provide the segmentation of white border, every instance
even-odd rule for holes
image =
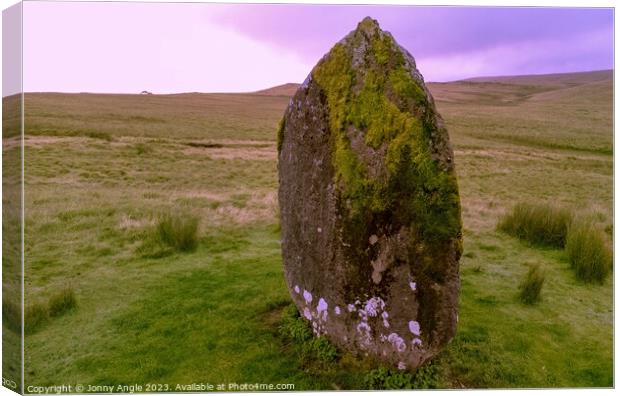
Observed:
[[[606,0],[574,1],[529,0],[506,0],[501,2],[490,0],[426,0],[422,1],[404,0],[391,0],[387,1],[375,0],[341,0],[337,1],[323,0],[306,1],[300,0],[274,1],[263,0],[211,1],[155,0],[133,0],[133,2],[142,2],[197,3],[259,3],[266,4],[281,3],[304,4],[340,4],[347,5],[362,4],[403,5],[457,6],[520,7],[596,7],[615,8],[617,2]],[[536,394],[546,393],[544,394],[580,395],[586,392],[593,395],[615,393],[613,389],[559,389],[537,390],[510,390],[467,390],[467,394],[478,395],[498,395],[508,392],[513,395]],[[614,271],[614,385],[619,372],[618,366],[615,361],[618,350],[615,333],[618,323],[615,313],[615,297],[620,278],[617,265],[619,261],[614,254],[614,264],[616,271]],[[24,128],[23,115],[24,103],[22,94],[22,215],[22,300],[23,298],[23,270],[24,204],[23,164],[24,156],[23,150]],[[616,117],[618,113],[618,104],[616,100],[617,84],[614,71],[614,153],[617,149],[615,134]],[[615,199],[620,188],[615,184],[615,177],[620,165],[616,163],[614,155],[614,226],[616,218],[618,203]],[[0,386],[0,396],[7,396],[16,394],[5,388]],[[2,2],[3,10],[19,2],[14,0]],[[304,392],[308,394],[316,395],[336,394],[335,392]],[[620,238],[614,231],[614,246],[618,246]],[[381,394],[403,394],[403,391],[388,391]],[[95,0],[67,0],[75,2],[98,2]],[[442,394],[459,390],[432,391]],[[614,38],[616,43],[618,38],[618,31],[614,29]],[[618,54],[614,51],[614,70]],[[108,2],[128,2],[121,0],[104,0]],[[22,362],[23,364],[23,338],[22,334]],[[22,386],[23,386],[23,374],[24,367],[22,363]],[[0,151],[0,176],[2,167]],[[408,395],[416,391],[404,391]],[[23,28],[23,8],[22,10],[22,30]],[[0,239],[3,232],[0,226]],[[358,394],[362,392],[346,392]],[[23,86],[23,72],[22,74],[22,88]],[[0,120],[2,112],[0,107]],[[0,243],[0,256],[2,248]],[[2,61],[0,52],[0,63]],[[0,194],[2,188],[0,183]]]

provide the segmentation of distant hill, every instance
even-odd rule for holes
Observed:
[[[296,83],[288,83],[281,85],[277,86],[254,92],[252,93],[256,94],[272,96],[293,96],[296,91],[300,85]]]
[[[479,77],[462,80],[460,81],[475,82],[487,82],[520,85],[545,86],[562,87],[567,87],[611,80],[613,77],[613,70],[602,70],[598,71],[548,74],[530,75],[502,76]]]
[[[429,82],[428,86],[436,100],[440,102],[460,103],[467,102],[493,105],[514,104],[528,100],[533,101],[549,99],[558,103],[570,102],[574,104],[601,99],[612,103],[611,95],[613,94],[613,70],[608,70],[599,71],[534,75],[480,77],[450,82],[435,83]]]
[[[431,88],[431,90],[436,89],[444,84],[455,85],[471,83],[487,83],[517,85],[536,86],[540,91],[544,91],[554,88],[567,88],[580,85],[612,81],[613,75],[613,70],[602,70],[596,71],[565,73],[530,75],[500,76],[484,76],[448,82],[427,82]],[[287,83],[251,93],[255,94],[271,96],[293,96],[300,84],[296,83]]]

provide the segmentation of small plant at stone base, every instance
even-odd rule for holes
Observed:
[[[570,264],[579,279],[585,282],[592,282],[603,283],[612,267],[612,253],[607,241],[604,231],[595,226],[591,221],[580,219],[572,224],[569,230],[565,249]]]
[[[434,389],[438,388],[440,374],[438,365],[433,362],[429,362],[419,367],[415,373],[411,373],[382,367],[372,370],[364,377],[365,387],[370,390],[387,390],[410,389]]]
[[[534,304],[541,300],[541,291],[545,281],[545,273],[539,264],[531,265],[524,279],[519,286],[520,291],[519,296],[520,300],[524,303],[530,305]]]
[[[302,344],[301,353],[303,359],[315,359],[323,363],[332,363],[337,361],[339,355],[337,350],[325,337],[321,336],[322,337],[314,337],[306,343]]]
[[[300,316],[296,306],[292,304],[285,308],[279,330],[280,334],[285,338],[293,341],[296,349],[302,362],[307,363],[312,361],[324,364],[332,363],[338,360],[339,354],[337,349],[324,337],[315,337],[307,321]]]
[[[440,388],[440,379],[441,375],[440,370],[440,365],[435,361],[431,361],[431,362],[421,365],[413,375],[413,389],[433,389]]]
[[[311,339],[313,335],[311,330],[305,321],[301,318],[295,305],[289,304],[283,311],[283,315],[279,330],[280,334],[286,338],[298,343],[303,343]]]
[[[161,216],[157,224],[157,232],[161,241],[179,251],[186,252],[195,250],[198,244],[198,231],[199,219],[195,216],[189,213],[171,212]]]

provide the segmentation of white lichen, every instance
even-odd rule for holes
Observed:
[[[306,319],[311,320],[313,319],[310,310],[309,311],[308,307],[305,307],[303,311],[303,314]]]
[[[388,337],[387,339],[398,352],[403,352],[407,349],[404,339],[401,337],[396,333],[391,333]]]
[[[398,369],[400,370],[404,370],[406,369],[406,365],[405,363],[401,361],[401,362],[398,363]]]
[[[328,309],[328,305],[326,301],[322,298],[320,298],[317,307],[317,311],[320,315],[320,313],[327,310]]]
[[[378,311],[383,310],[385,307],[385,303],[381,298],[377,297],[374,297],[368,300],[367,300],[365,305],[364,310],[368,316],[374,317],[378,315]]]
[[[419,336],[420,334],[420,326],[418,322],[416,321],[410,321],[409,324],[409,329],[412,334]]]
[[[358,324],[357,328],[357,332],[360,334],[359,339],[360,344],[362,348],[365,348],[370,346],[372,342],[371,328],[369,324],[364,320],[363,320]]]
[[[294,288],[295,293],[299,294],[300,293],[300,289],[298,285],[295,285]]]
[[[357,329],[357,331],[361,333],[362,332],[370,332],[371,329],[367,322],[363,321],[362,321],[358,324]]]
[[[410,282],[409,285],[412,291],[416,291],[417,287],[416,282]]]
[[[305,300],[307,304],[311,303],[313,298],[311,293],[306,290],[304,290],[303,294],[304,300]]]
[[[339,306],[336,306],[334,309],[334,311],[336,315],[340,315],[341,311]]]

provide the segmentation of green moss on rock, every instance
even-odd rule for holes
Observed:
[[[424,121],[429,101],[424,88],[412,75],[401,50],[389,35],[382,32],[367,18],[360,25],[352,37],[336,45],[314,70],[312,78],[324,89],[330,111],[330,124],[334,151],[333,160],[336,178],[344,187],[344,198],[349,204],[351,218],[387,211],[397,211],[403,223],[412,226],[426,242],[438,242],[460,237],[460,206],[455,171],[442,169],[432,156],[430,144],[434,126]],[[352,147],[347,131],[351,127],[363,133],[365,145],[376,150],[386,148],[384,161],[388,174],[387,178],[370,178],[367,167]],[[359,45],[365,40],[369,41],[363,61],[365,67],[353,67],[352,62]]]

